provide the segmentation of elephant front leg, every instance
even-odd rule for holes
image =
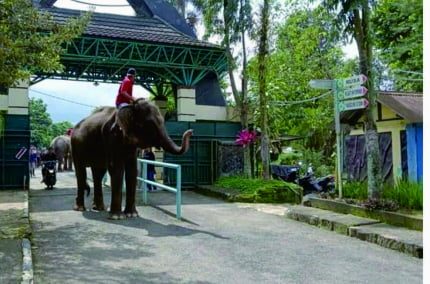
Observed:
[[[111,178],[111,186],[112,194],[110,212],[110,219],[115,220],[124,219],[125,217],[121,210],[122,198],[122,185],[124,170],[123,168],[117,169],[113,169],[115,168],[111,167],[110,166],[109,171]]]
[[[126,189],[126,204],[125,208],[124,213],[126,217],[131,218],[138,217],[138,211],[136,210],[135,197],[136,193],[137,173],[137,166],[136,157],[132,157],[127,161],[125,169]]]

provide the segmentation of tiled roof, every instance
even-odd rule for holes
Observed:
[[[378,95],[377,101],[391,109],[400,116],[409,121],[413,123],[423,122],[423,98],[422,94],[411,93],[397,92],[379,92],[379,97]]]
[[[162,20],[156,17],[151,18],[140,16],[128,16],[97,13],[93,13],[91,21],[85,30],[84,35],[123,40],[139,41],[162,44],[176,45],[209,48],[220,48],[219,46],[193,38],[180,32]],[[68,18],[80,16],[82,11],[58,8],[57,7],[42,9],[52,14],[56,22],[61,23],[65,22]]]

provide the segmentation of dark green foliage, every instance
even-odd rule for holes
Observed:
[[[407,209],[422,210],[423,206],[423,183],[410,182],[405,180],[399,180],[395,186],[389,185],[384,185],[381,197],[386,200],[391,200],[396,203],[399,207],[403,209]],[[343,185],[343,197],[358,200],[366,200],[368,195],[367,192],[367,183],[363,182],[349,182]],[[369,206],[373,206],[374,202],[369,202]]]
[[[301,188],[297,185],[276,180],[251,179],[238,176],[231,177],[224,177],[219,179],[215,184],[216,187],[223,189],[232,194],[231,202],[232,201],[266,203],[300,202],[301,194]]]
[[[70,41],[81,34],[90,18],[90,14],[87,14],[81,18],[77,19],[73,19],[62,25],[56,24],[49,13],[37,11],[32,5],[32,1],[24,0],[2,0],[0,6],[0,86],[9,87],[13,85],[17,80],[22,79],[27,80],[32,72],[39,70],[48,71],[56,71],[62,68],[60,61],[60,54],[62,51],[62,44]]]
[[[412,182],[405,180],[401,180],[393,187],[389,186],[385,186],[381,196],[384,198],[394,200],[398,203],[401,208],[409,209],[422,210],[423,208],[423,183]]]
[[[344,198],[356,199],[361,200],[366,200],[368,196],[367,184],[368,183],[355,181],[356,182],[348,182],[343,185],[342,193]]]
[[[65,134],[68,128],[74,127],[71,123],[67,121],[57,123],[53,123],[47,110],[46,105],[41,99],[37,99],[31,98],[29,102],[30,128],[31,134],[30,143],[38,147],[48,147],[54,137]]]
[[[394,77],[396,81],[395,86],[397,90],[406,91],[423,91],[423,81],[410,81],[404,80],[405,78],[414,79],[422,79],[422,76],[416,76],[406,73],[399,72],[399,70],[407,71],[422,72],[423,66],[423,0],[400,1],[386,0],[380,0],[377,5],[372,18],[373,29],[375,36],[375,46],[380,50],[378,57],[392,70],[397,70]]]

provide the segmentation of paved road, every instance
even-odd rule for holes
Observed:
[[[179,221],[175,219],[174,195],[167,192],[150,193],[150,201],[153,206],[138,206],[140,218],[117,221],[107,220],[107,212],[76,212],[71,210],[75,195],[75,182],[72,173],[59,174],[59,188],[52,191],[41,190],[41,185],[32,178],[30,205],[30,216],[34,232],[33,245],[35,283],[379,283],[422,283],[422,260],[349,237],[290,220],[275,214],[283,210],[271,210],[273,214],[265,213],[264,205],[257,208],[240,204],[227,203],[191,192],[183,192],[183,216],[187,221]],[[110,203],[110,192],[105,190],[106,205]],[[86,201],[87,208],[92,201],[89,197]]]

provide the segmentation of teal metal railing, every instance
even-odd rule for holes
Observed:
[[[166,190],[172,192],[176,194],[176,215],[177,219],[181,219],[181,165],[154,161],[142,159],[137,159],[138,162],[143,169],[137,179],[142,182],[141,184],[143,188],[143,198],[144,204],[148,204],[147,195],[147,184],[149,184]],[[169,168],[176,169],[176,187],[171,187],[157,182],[151,181],[147,179],[147,164],[153,164],[151,165]]]

